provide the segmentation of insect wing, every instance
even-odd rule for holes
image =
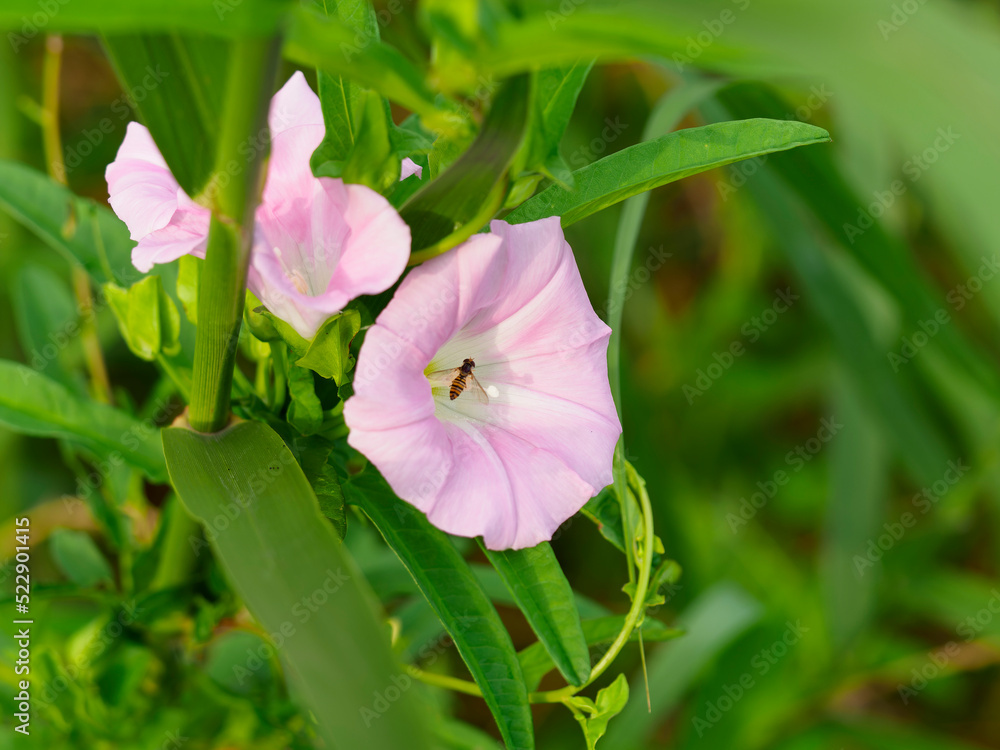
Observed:
[[[434,385],[449,385],[461,371],[460,367],[434,371],[427,374],[428,380]]]
[[[468,390],[474,393],[479,403],[485,405],[489,403],[489,397],[485,390],[473,374],[470,374],[467,379]]]

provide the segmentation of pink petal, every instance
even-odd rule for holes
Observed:
[[[268,120],[272,136],[278,135],[292,128],[303,126],[324,125],[320,101],[307,82],[302,72],[296,71],[273,97],[270,106]]]
[[[177,208],[178,184],[171,174],[146,128],[139,123],[130,122],[127,127],[126,135],[113,162],[105,169],[109,190],[109,202],[114,211],[127,224],[132,239],[137,240],[167,225]]]
[[[418,175],[418,179],[422,178],[422,167],[417,164],[409,158],[403,158],[401,166],[401,172],[400,181],[414,174]]]
[[[286,202],[265,201],[258,210],[252,268],[248,280],[250,288],[271,312],[289,323],[304,337],[311,338],[324,321],[357,296],[381,292],[393,285],[405,269],[410,250],[409,228],[384,198],[365,186],[345,184],[339,180],[312,177],[311,172],[295,190],[302,197]]]
[[[606,352],[610,331],[593,310],[557,218],[514,227],[494,221],[492,235],[477,235],[464,245],[411,271],[369,332],[358,361],[359,384],[343,415],[351,430],[349,442],[367,455],[400,497],[426,512],[431,522],[452,534],[482,537],[491,549],[522,548],[549,538],[560,525],[611,480],[612,456],[621,429],[608,382]],[[479,403],[470,390],[452,401],[448,396],[448,375],[434,378],[433,389],[424,372],[457,367],[466,356],[476,360],[475,378],[490,392],[489,404]],[[434,453],[418,465],[400,466],[400,447],[392,444],[404,428],[408,444],[434,444]]]

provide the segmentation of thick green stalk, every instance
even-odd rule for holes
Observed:
[[[205,262],[200,281],[198,301],[198,331],[196,340],[189,422],[192,428],[201,432],[216,432],[226,425],[229,418],[230,396],[243,308],[255,209],[260,189],[263,150],[249,145],[266,141],[266,115],[278,59],[279,39],[234,41],[231,51],[226,89],[222,130],[219,136],[216,169],[200,199],[213,210]]]

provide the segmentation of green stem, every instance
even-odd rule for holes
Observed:
[[[215,171],[200,199],[213,209],[205,261],[199,286],[198,309],[199,324],[196,341],[191,399],[188,419],[192,428],[201,432],[215,432],[223,428],[229,420],[231,392],[239,332],[241,326],[254,213],[258,197],[263,156],[260,149],[253,149],[254,157],[248,161],[245,154],[247,142],[258,138],[266,129],[266,113],[278,60],[279,40],[275,39],[234,41],[231,52]]]
[[[621,630],[609,649],[594,667],[587,681],[579,687],[570,685],[554,690],[529,693],[529,702],[534,703],[563,703],[596,681],[615,660],[644,616],[646,596],[651,575],[651,563],[654,551],[653,521],[651,504],[642,482],[638,480],[637,487],[644,524],[643,546],[635,595]],[[412,666],[405,667],[410,675],[426,683],[475,696],[483,696],[480,688],[472,681],[424,672]]]

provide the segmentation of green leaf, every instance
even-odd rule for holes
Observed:
[[[178,428],[165,429],[163,439],[172,483],[189,511],[206,526],[221,514],[230,519],[225,531],[213,535],[212,546],[235,590],[265,632],[273,635],[296,695],[317,720],[319,734],[329,746],[386,750],[402,747],[429,748],[425,725],[414,703],[414,693],[399,689],[401,669],[391,656],[386,630],[373,613],[373,597],[321,512],[307,479],[276,432],[259,422],[241,422],[210,436]],[[376,699],[394,685],[399,696],[382,716]]]
[[[506,189],[507,171],[523,141],[527,123],[530,87],[527,75],[506,81],[498,93],[479,135],[470,147],[442,174],[421,188],[400,210],[400,214],[411,228],[413,253],[433,247],[450,247],[461,242],[483,226],[502,204]]]
[[[296,358],[304,355],[309,350],[309,342],[305,339],[289,324],[273,315],[270,311],[266,310],[257,298],[248,290],[246,294],[246,301],[244,311],[244,319],[249,329],[261,342],[283,342],[288,346],[289,350]]]
[[[580,697],[571,698],[571,704],[589,714],[589,717],[578,711],[573,714],[580,724],[584,733],[587,745],[587,750],[595,750],[597,741],[603,737],[607,730],[608,724],[612,718],[620,713],[627,703],[629,695],[629,688],[627,679],[624,674],[619,674],[615,681],[607,687],[599,691],[595,701]]]
[[[89,200],[77,197],[69,189],[42,173],[14,162],[0,160],[0,207],[70,261],[82,265],[94,279],[127,285],[143,277],[130,263],[132,244],[127,227],[110,211]]]
[[[875,417],[864,405],[857,386],[839,372],[834,381],[833,412],[839,421],[856,426],[852,440],[834,441],[830,446],[830,485],[824,530],[822,561],[823,585],[832,639],[836,647],[842,648],[863,631],[874,612],[879,576],[872,570],[857,570],[855,556],[867,554],[866,544],[881,533],[886,510],[890,463],[885,438]]]
[[[333,524],[341,540],[346,536],[347,522],[344,492],[335,468],[329,461],[333,443],[319,436],[292,439],[290,445],[318,499],[321,512]]]
[[[286,373],[289,392],[291,400],[287,413],[287,421],[304,435],[312,435],[319,431],[322,425],[323,413],[321,402],[315,391],[315,385],[312,371],[295,365],[289,365]]]
[[[289,3],[285,0],[218,0],[210,3],[203,0],[152,0],[139,4],[126,0],[75,0],[53,6],[54,10],[43,13],[46,9],[35,0],[5,0],[0,9],[0,28],[25,30],[25,19],[43,15],[46,33],[91,33],[97,31],[112,33],[159,32],[165,29],[194,32],[229,38],[240,38],[248,36],[264,36],[274,33]],[[12,32],[10,41],[16,51],[36,34],[37,30],[32,34]]]
[[[462,557],[447,536],[429,523],[423,514],[394,495],[384,479],[369,465],[363,473],[350,479],[344,486],[349,502],[356,504],[367,514],[406,567],[448,632],[484,697],[510,750],[533,750],[534,739],[527,691],[512,642],[494,607]]]
[[[64,529],[55,529],[49,539],[50,549],[54,560],[61,571],[70,581],[83,588],[91,588],[103,583],[111,584],[113,580],[111,567],[89,534],[81,531]]]
[[[560,671],[569,683],[578,686],[585,683],[590,673],[589,653],[571,588],[548,541],[534,547],[520,550],[493,551],[488,549],[480,542],[483,551],[504,582],[542,644],[548,651]]]
[[[141,120],[145,124],[174,177],[188,196],[196,196],[206,184],[215,165],[216,139],[222,120],[222,88],[227,71],[229,47],[218,39],[202,35],[167,34],[112,35],[104,37],[104,44],[124,90],[128,91]]]
[[[354,367],[354,358],[350,353],[350,344],[360,329],[361,323],[360,312],[356,309],[346,309],[329,320],[318,330],[316,335],[310,343],[306,353],[295,362],[299,367],[310,369],[325,378],[331,379],[339,386],[345,382],[347,373]]]
[[[160,481],[166,477],[158,431],[115,409],[74,395],[61,385],[22,364],[0,360],[0,423],[18,432],[36,436],[64,438],[79,444],[110,460],[124,461],[140,469],[153,480]]]
[[[575,189],[567,190],[558,185],[552,185],[504,218],[510,223],[521,223],[559,215],[566,226],[627,198],[697,173],[745,159],[831,140],[824,129],[802,123],[760,119],[752,119],[681,130],[621,150],[574,172]]]
[[[536,642],[518,652],[518,657],[529,691],[537,690],[543,677],[556,667],[552,659],[542,642]],[[588,648],[612,643],[623,628],[626,620],[624,614],[583,620],[581,625]],[[636,628],[630,635],[629,642],[638,642],[641,629],[643,642],[648,643],[673,639],[684,634],[683,630],[668,627],[658,620],[646,618],[640,628]]]
[[[568,188],[573,188],[573,174],[560,155],[559,146],[568,125],[578,97],[593,65],[593,60],[586,60],[566,67],[545,69],[533,74],[532,115],[525,168],[530,171],[539,171]]]
[[[285,38],[284,55],[295,62],[320,69],[331,75],[339,75],[365,87],[372,89],[424,118],[429,124],[445,127],[456,117],[439,107],[420,70],[396,49],[381,42],[367,39],[339,20],[325,17],[306,7],[298,7],[291,12]]]
[[[327,162],[336,162],[340,169],[353,151],[361,129],[361,117],[363,112],[365,93],[364,89],[344,76],[328,73],[322,69],[317,72],[318,91],[325,125],[325,137],[311,157],[311,164],[314,172],[334,177],[341,176],[327,171],[316,171]],[[374,9],[368,0],[338,0],[331,3],[317,3],[317,9],[337,19],[346,27],[354,30],[360,38],[379,42],[378,24]]]
[[[9,291],[24,357],[38,371],[49,376],[74,390],[79,390],[79,382],[71,375],[69,351],[75,348],[80,329],[80,313],[65,279],[41,264],[27,263],[18,269],[10,280]],[[84,310],[83,314],[92,316],[93,310]]]
[[[359,130],[355,146],[343,167],[342,177],[345,182],[363,184],[381,193],[385,193],[399,182],[401,170],[401,161],[391,141],[390,130],[392,123],[391,115],[388,104],[377,93],[369,91],[360,99],[361,111]]]
[[[127,291],[111,283],[105,285],[104,290],[111,308],[115,315],[121,333],[132,352],[142,359],[152,361],[162,354],[176,354],[179,350],[180,315],[173,301],[164,290],[159,276],[151,275],[133,285]]]
[[[953,455],[947,446],[947,440],[909,373],[902,371],[895,374],[886,362],[886,350],[869,323],[855,286],[829,245],[816,237],[794,196],[765,166],[744,186],[754,198],[763,215],[773,227],[774,235],[801,279],[811,306],[825,322],[853,375],[866,395],[867,406],[879,415],[887,435],[901,455],[908,469],[918,481],[928,484],[935,482]]]

